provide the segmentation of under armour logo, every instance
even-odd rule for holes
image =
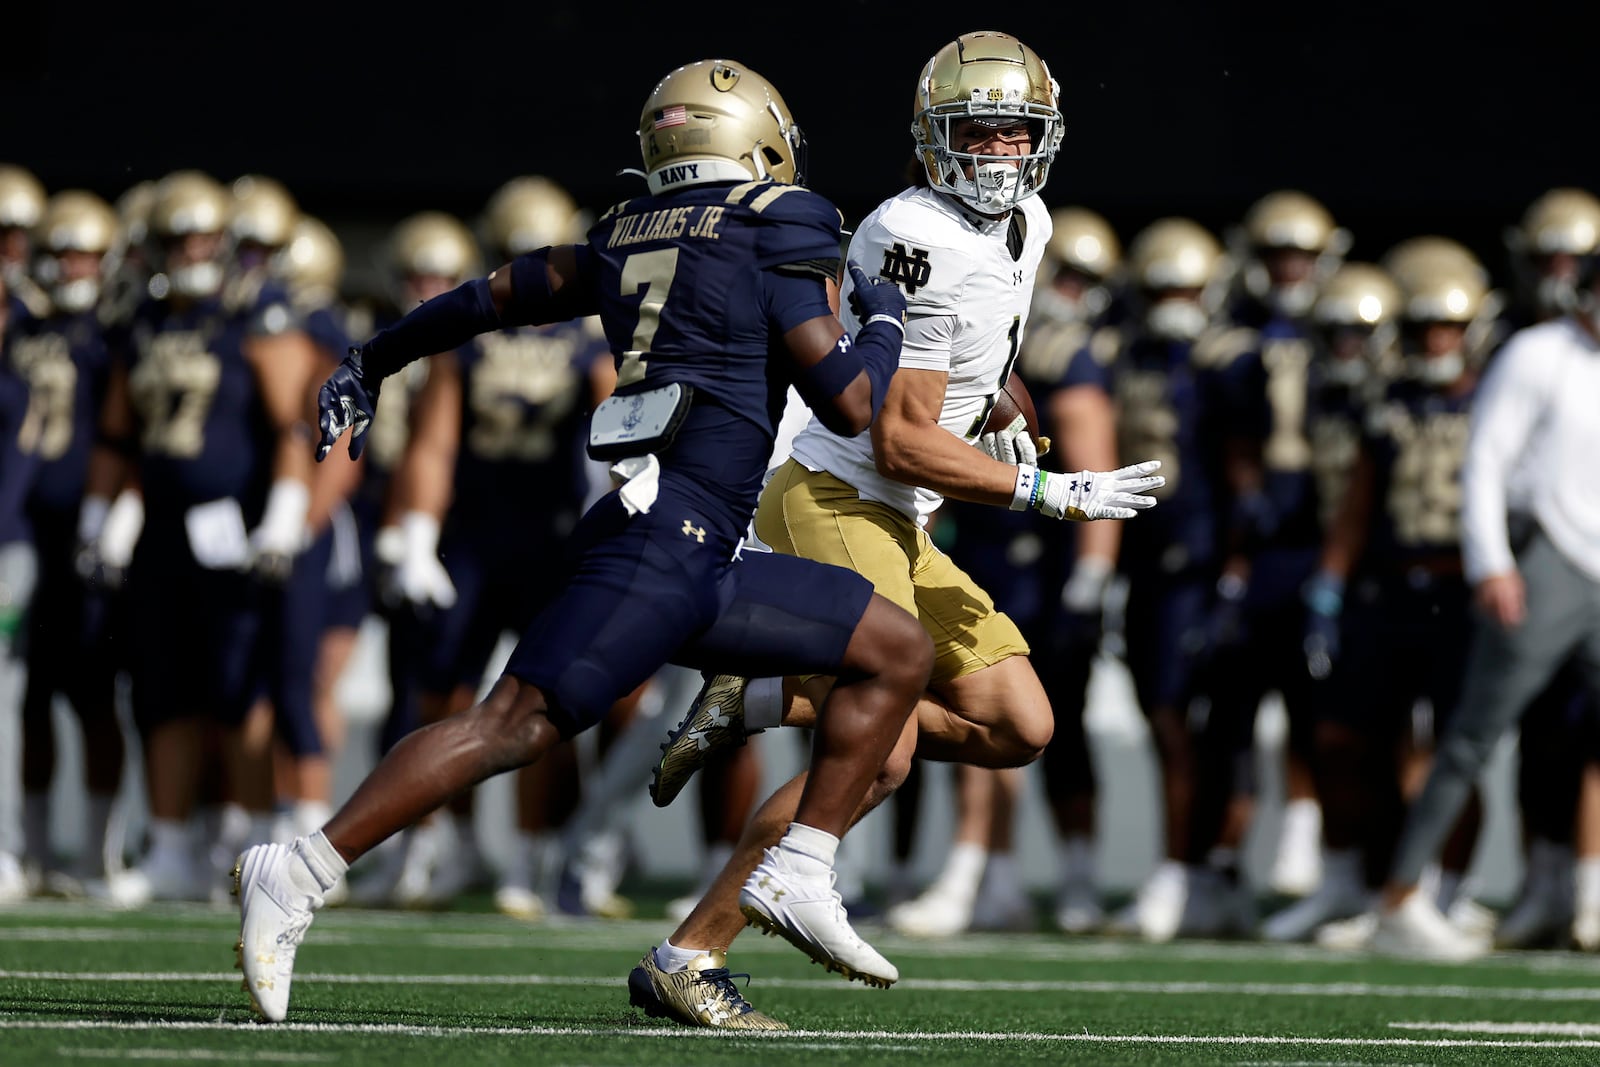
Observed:
[[[1013,285],[1021,285],[1023,278],[1023,271],[1019,270],[1013,270]]]
[[[691,520],[685,518],[681,531],[685,537],[692,536],[702,545],[705,541],[705,529],[702,527],[696,527]]]
[[[719,1002],[709,997],[695,1006],[703,1015],[708,1023],[716,1024],[728,1014]]]
[[[758,882],[758,887],[771,890],[772,900],[777,903],[783,895],[786,895],[787,890],[772,887],[771,882],[770,875],[763,875],[762,879]]]
[[[909,255],[903,242],[895,242],[885,250],[881,276],[900,285],[908,296],[914,294],[916,290],[927,285],[931,277],[931,266],[927,249],[912,248]]]
[[[1070,491],[1079,493],[1081,485],[1081,491],[1086,494],[1092,492],[1092,484],[1090,479],[1083,479],[1081,482],[1077,479],[1073,479],[1069,484]]]

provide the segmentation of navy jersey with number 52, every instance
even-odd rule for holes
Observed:
[[[820,285],[810,300],[794,300],[791,290],[774,291],[770,270],[833,277],[840,255],[840,215],[830,201],[801,187],[763,181],[732,185],[709,185],[626,201],[604,215],[589,232],[601,319],[618,362],[618,393],[624,395],[679,382],[694,387],[695,404],[674,445],[660,454],[664,470],[693,478],[728,508],[729,519],[742,529],[757,498],[790,378],[785,366],[773,371],[768,358],[782,332],[828,311]]]

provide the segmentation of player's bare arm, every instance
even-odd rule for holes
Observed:
[[[894,377],[882,412],[873,427],[874,456],[879,473],[901,482],[933,490],[948,497],[1007,507],[1012,501],[1018,468],[988,457],[938,424],[949,378],[946,372],[918,369],[902,369]]]

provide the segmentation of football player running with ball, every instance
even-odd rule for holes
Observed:
[[[735,550],[757,499],[785,390],[792,382],[831,430],[852,436],[866,429],[884,402],[902,345],[905,301],[896,288],[853,269],[858,329],[848,334],[829,306],[839,268],[840,216],[833,204],[803,188],[805,141],[780,95],[762,76],[731,60],[704,60],[668,73],[645,101],[638,133],[649,192],[609,210],[580,243],[540,248],[427,302],[350,354],[318,395],[324,457],[347,429],[359,456],[383,379],[418,358],[458,348],[476,334],[598,314],[618,365],[617,391],[594,411],[588,449],[626,483],[591,506],[571,535],[564,581],[523,635],[502,677],[473,708],[416,731],[397,744],[323,829],[291,844],[253,847],[240,857],[235,876],[241,911],[239,959],[252,1005],[268,1021],[285,1018],[296,952],[317,910],[354,860],[477,781],[539,760],[553,745],[590,727],[669,660],[695,668],[730,665],[754,676],[817,671],[840,676],[819,717],[811,782],[775,854],[784,858],[769,878],[794,906],[777,921],[824,946],[844,968],[875,973],[882,958],[855,934],[831,890],[833,850],[889,756],[932,670],[932,645],[917,621],[850,570],[772,553],[737,559]],[[682,978],[723,1011],[753,1014],[716,958],[709,956]]]
[[[929,688],[856,814],[857,819],[902,784],[914,755],[990,767],[1021,767],[1037,757],[1053,735],[1053,715],[1018,628],[971,578],[932,545],[924,525],[946,496],[1064,519],[1130,518],[1156,501],[1143,493],[1164,484],[1152,461],[1109,473],[1047,474],[1037,468],[1037,447],[1021,419],[986,435],[990,412],[1012,371],[1052,222],[1038,196],[1063,137],[1057,85],[1039,56],[1004,32],[972,32],[944,45],[923,67],[916,89],[914,184],[878,206],[851,238],[850,258],[898,284],[908,299],[907,337],[882,411],[870,434],[839,435],[813,418],[763,491],[754,524],[756,535],[779,553],[847,566],[870,578],[878,593],[916,616],[935,644],[935,662]],[[787,916],[796,901],[771,890],[788,860],[774,847],[810,785],[803,773],[779,789],[754,816],[730,861],[695,910],[629,977],[633,1003],[695,1026],[749,1025],[680,994],[674,975],[708,953],[724,951],[746,922],[787,937],[820,964],[871,984],[888,986],[899,974],[886,960],[876,970],[844,969],[814,939],[794,938]],[[657,805],[668,804],[711,752],[768,727],[811,724],[833,678],[752,676],[724,664],[709,680],[666,746],[651,790]]]

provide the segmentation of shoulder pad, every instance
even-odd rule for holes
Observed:
[[[597,222],[603,222],[625,211],[634,198],[622,201],[614,205],[601,215]]]
[[[1259,349],[1260,341],[1259,331],[1245,327],[1225,327],[1206,331],[1195,343],[1192,358],[1196,365],[1209,368],[1219,369],[1227,367],[1241,356]]]
[[[865,220],[852,237],[849,255],[863,270],[893,280],[905,293],[911,314],[957,314],[972,271],[972,256],[969,242],[978,238],[964,231],[953,217],[931,209],[926,202],[898,197],[885,202]]]
[[[733,187],[728,193],[727,202],[759,217],[748,220],[759,233],[757,267],[763,269],[814,260],[840,258],[842,217],[833,204],[825,198],[802,187],[771,182],[755,182]]]

